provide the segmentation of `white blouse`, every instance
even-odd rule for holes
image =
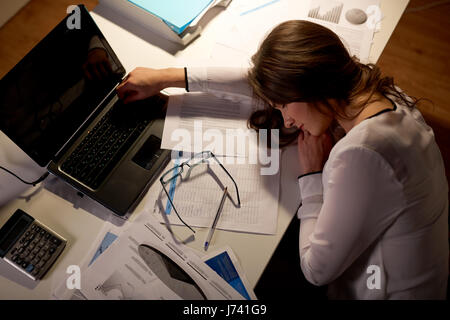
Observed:
[[[337,299],[445,299],[449,269],[448,218],[448,187],[442,158],[432,130],[425,122],[417,109],[411,109],[396,101],[396,109],[365,120],[354,127],[333,147],[322,173],[311,174],[300,177],[299,182],[302,204],[297,214],[301,220],[299,241],[301,268],[307,280],[316,285],[328,285],[328,298]],[[188,70],[189,91],[223,91],[251,95],[251,91],[245,80],[246,70],[223,68],[193,68]]]

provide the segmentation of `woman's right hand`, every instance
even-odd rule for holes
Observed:
[[[300,131],[298,138],[298,154],[300,165],[301,170],[299,175],[303,175],[309,173],[322,171],[325,163],[333,146],[332,138],[328,132],[321,135],[317,137],[312,135],[307,131]]]
[[[155,69],[139,67],[128,74],[128,75],[121,84],[117,87],[117,93],[120,99],[126,104],[134,101],[144,99],[156,95],[163,89],[169,87],[185,87],[184,68]]]

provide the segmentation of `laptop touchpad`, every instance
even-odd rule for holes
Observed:
[[[160,147],[161,143],[161,139],[151,134],[146,141],[140,149],[132,159],[136,164],[149,171],[159,158],[163,151]]]

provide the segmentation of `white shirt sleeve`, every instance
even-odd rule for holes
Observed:
[[[188,68],[187,71],[188,83],[189,91],[196,91],[216,93],[230,93],[252,97],[252,91],[247,81],[247,74],[248,70],[244,68],[214,67],[195,67],[193,68]]]
[[[301,268],[307,280],[316,285],[328,284],[340,276],[395,220],[401,210],[403,203],[403,190],[391,167],[382,156],[375,151],[361,146],[345,148],[329,159],[323,174],[316,174],[300,177],[299,184],[301,192],[302,204],[297,215],[301,219],[299,244],[300,250]]]

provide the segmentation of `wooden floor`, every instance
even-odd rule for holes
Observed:
[[[430,99],[433,103],[425,103],[419,106],[425,117],[436,133],[436,139],[444,156],[448,179],[450,175],[450,18],[450,3],[431,8],[418,11],[413,9],[429,4],[431,0],[411,0],[407,9],[400,21],[379,60],[378,64],[386,75],[393,76],[398,86],[412,96]],[[21,11],[0,29],[0,77],[2,77],[35,45],[66,15],[66,9],[74,0],[32,0]],[[98,0],[84,0],[86,7],[91,11],[97,4]]]
[[[423,0],[411,0],[408,6],[377,63],[386,75],[393,76],[398,86],[411,95],[417,98],[425,98],[430,99],[432,103],[423,102],[419,107],[429,125],[433,127],[437,142],[443,155],[446,168],[447,181],[450,181],[450,3],[415,12],[415,8],[422,7],[437,1]]]

